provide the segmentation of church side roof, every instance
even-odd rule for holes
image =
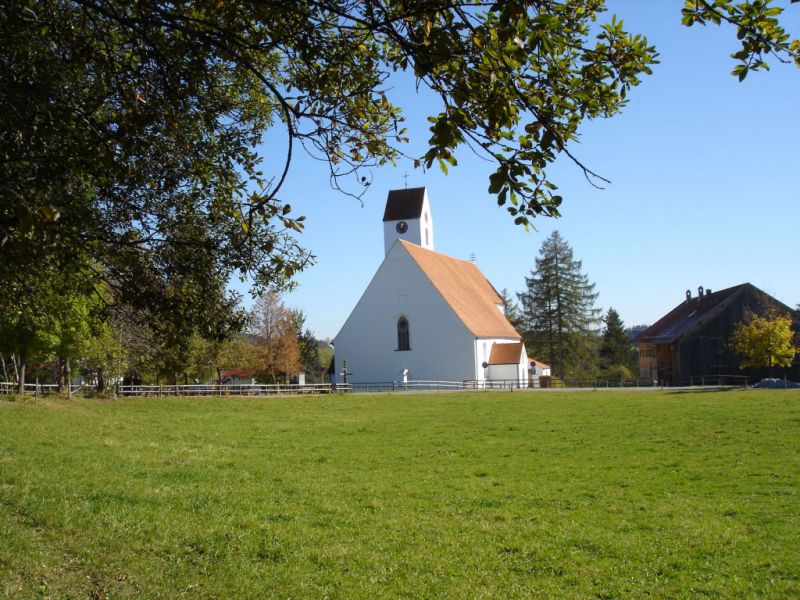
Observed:
[[[520,338],[520,336],[497,307],[503,299],[476,266],[471,262],[450,257],[399,239],[398,243],[404,247],[465,326],[477,337]]]
[[[516,343],[493,343],[488,363],[490,365],[519,364],[522,351],[522,342]]]
[[[383,219],[384,222],[389,221],[412,219],[420,219],[422,215],[422,211],[425,193],[425,187],[394,190],[389,191]]]

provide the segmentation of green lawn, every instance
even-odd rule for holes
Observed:
[[[261,399],[151,399],[0,402],[0,593],[8,597],[217,598],[248,597],[495,597],[800,597],[800,392],[759,390],[706,393],[627,392],[543,393],[485,393]]]

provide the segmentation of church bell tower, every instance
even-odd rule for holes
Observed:
[[[385,255],[399,238],[433,251],[433,225],[426,188],[420,187],[407,189],[391,190],[388,195],[383,219]]]

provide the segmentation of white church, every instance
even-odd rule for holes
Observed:
[[[529,362],[521,337],[507,319],[500,295],[473,263],[434,251],[433,223],[426,188],[413,188],[389,191],[383,220],[385,255],[382,263],[333,342],[335,353],[334,373],[338,382],[342,382],[345,363],[348,382],[472,381],[515,380],[523,387],[528,384]]]

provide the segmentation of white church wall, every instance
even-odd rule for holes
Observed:
[[[490,365],[487,369],[487,379],[492,380],[498,380],[519,381],[519,365],[513,364],[508,365]]]
[[[403,369],[408,369],[408,380],[446,380],[459,381],[475,378],[472,336],[400,243],[396,243],[392,248],[334,341],[337,381],[341,381],[340,372],[346,358],[351,382],[403,381]],[[400,316],[405,316],[409,323],[411,350],[397,351],[397,322]]]
[[[529,361],[524,343],[523,342],[522,357],[520,362],[517,366],[518,374],[520,381],[526,381],[527,383],[528,377]]]
[[[482,381],[490,378],[488,371],[490,367],[484,368],[483,364],[488,362],[491,352],[492,345],[495,343],[501,344],[510,343],[515,343],[519,342],[519,338],[475,338],[474,342],[475,352],[475,371],[476,375],[475,379]],[[515,377],[513,372],[509,380]]]

